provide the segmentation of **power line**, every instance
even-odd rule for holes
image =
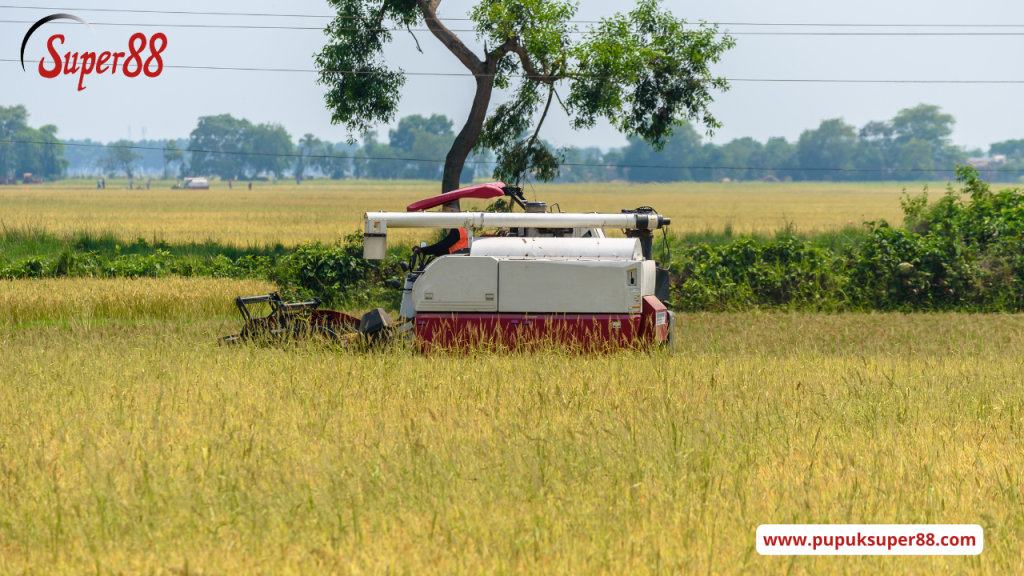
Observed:
[[[1024,80],[882,80],[860,79],[775,79],[753,78],[722,78],[728,82],[775,83],[788,83],[893,84],[977,84],[1006,85],[1024,84]],[[197,70],[302,73],[319,73],[361,75],[377,74],[388,75],[458,77],[495,76],[487,74],[427,72],[391,72],[369,71],[344,71],[340,70],[324,71],[312,69],[232,67],[165,65],[165,68]],[[564,77],[564,81],[578,78],[609,79],[613,77],[582,75]],[[21,63],[16,59],[0,59],[0,62]],[[709,83],[705,80],[691,79],[690,82]],[[525,75],[511,75],[509,77],[524,78],[530,77]],[[53,64],[53,61],[46,61],[45,64]]]
[[[614,164],[561,163],[560,166],[622,168],[672,169],[681,170],[734,170],[787,171],[840,172],[886,172],[890,173],[913,172],[941,172],[946,173],[955,172],[957,169],[891,169],[845,168],[742,167],[726,166],[684,166],[662,165]],[[414,158],[398,158],[287,154],[232,151],[223,151],[192,149],[184,149],[180,152],[211,154],[314,159],[340,159],[411,162],[424,162],[444,164],[446,160]],[[92,143],[75,143],[40,141],[0,140],[0,144],[7,143],[29,145],[57,145],[102,148],[113,148],[137,150],[164,151],[165,148]],[[496,164],[496,161],[465,160],[465,164]],[[1021,172],[1021,170],[997,170],[991,172]]]
[[[286,14],[254,13],[226,12],[175,11],[149,10],[121,9],[99,8],[83,8],[79,7],[71,8],[40,7],[32,6],[22,6],[0,5],[1,9],[54,10],[92,12],[137,13],[179,15],[233,16],[274,17],[319,18],[333,18],[336,16],[328,15]]]
[[[988,36],[1024,36],[1024,32],[733,32],[713,32],[718,36],[822,36],[826,37],[857,36],[929,37]],[[324,31],[325,27],[230,25],[208,24],[172,24],[90,22],[94,26],[181,28],[208,29],[279,30]],[[414,32],[432,32],[427,28],[338,28],[337,31]],[[0,20],[0,24],[32,24],[34,21]],[[475,29],[451,29],[450,32],[479,32]],[[578,30],[568,30],[564,33],[583,34],[590,32]],[[71,22],[54,22],[50,24],[67,25],[76,25]]]
[[[339,15],[285,14],[230,12],[172,11],[98,8],[63,8],[27,6],[0,5],[0,8],[9,9],[44,10],[70,10],[90,12],[135,13],[179,15],[271,17],[318,18],[337,18]],[[923,24],[919,23],[905,24],[885,23],[881,24],[859,23],[765,23],[743,22],[707,22],[711,24],[725,26],[760,26],[803,27],[925,27],[948,28],[1024,28],[1024,24],[966,24],[962,23],[948,24]],[[569,20],[565,23],[594,24],[601,24],[601,20]],[[437,21],[474,21],[470,18],[438,17]],[[348,17],[352,19],[369,19],[364,17]]]

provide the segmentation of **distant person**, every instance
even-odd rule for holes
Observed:
[[[301,184],[301,177],[300,175],[296,175],[296,183],[297,185]]]
[[[129,190],[133,190],[133,179],[130,179],[129,186]]]
[[[248,189],[251,191],[253,187],[252,184],[252,182],[249,182],[248,185]]]
[[[97,189],[101,189],[101,183],[100,179],[97,179]]]
[[[228,185],[229,183],[229,189],[233,189],[233,183],[232,179],[229,178]]]
[[[105,178],[103,178],[102,181],[102,188],[105,189]]]
[[[146,185],[146,189],[149,190],[150,190],[151,179],[147,179]]]

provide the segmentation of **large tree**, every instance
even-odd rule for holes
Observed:
[[[805,180],[835,180],[854,179],[857,173],[849,171],[855,168],[854,162],[858,146],[858,136],[855,128],[840,119],[823,120],[818,129],[803,131],[798,142],[798,158],[801,169],[805,170]],[[831,169],[848,170],[848,172],[838,171],[827,171]]]
[[[177,144],[176,140],[167,140],[162,151],[163,173],[163,178],[168,178],[168,165],[177,163],[180,164],[184,161],[184,154]]]
[[[252,125],[247,119],[237,119],[228,114],[200,117],[197,126],[190,134],[189,148],[191,155],[189,170],[194,175],[216,175],[225,180],[235,178],[244,173],[246,161],[244,154],[252,132]]]
[[[57,137],[58,128],[49,124],[36,129],[28,125],[29,114],[23,105],[8,107],[0,106],[0,178],[19,178],[26,172],[39,177],[60,178],[66,173],[68,162],[63,156],[66,147]]]
[[[317,157],[323,156],[323,142],[313,134],[308,133],[301,139],[300,139],[296,148],[297,155],[293,171],[293,174],[299,178],[303,178],[306,170],[316,165]]]
[[[559,156],[538,135],[555,99],[577,129],[591,128],[602,116],[624,134],[639,138],[660,150],[677,126],[687,121],[702,122],[709,134],[720,125],[708,109],[714,89],[727,90],[727,81],[711,75],[710,68],[733,43],[731,37],[719,35],[715,26],[686,27],[686,22],[659,8],[660,0],[639,0],[633,11],[604,19],[582,31],[572,22],[579,4],[560,0],[483,0],[468,13],[477,39],[485,45],[478,55],[438,17],[439,0],[328,0],[338,13],[325,31],[330,41],[316,57],[320,84],[327,88],[325,99],[334,124],[345,124],[352,135],[366,133],[376,124],[394,120],[405,78],[403,70],[388,68],[383,52],[396,31],[404,33],[422,25],[474,75],[475,94],[468,118],[450,146],[443,168],[442,192],[457,189],[465,161],[474,150],[492,149],[497,155],[495,178],[516,182],[528,174],[546,181],[558,175]],[[512,90],[511,97],[487,115],[494,89]]]
[[[189,171],[194,174],[217,175],[224,179],[253,176],[263,173],[272,173],[280,177],[290,164],[293,145],[290,136],[284,128],[275,124],[264,124],[254,125],[246,119],[237,119],[228,114],[200,117],[197,126],[190,134],[189,148],[191,155]]]
[[[136,162],[142,159],[142,155],[136,152],[133,147],[136,144],[131,141],[122,139],[116,142],[112,142],[105,147],[102,155],[96,163],[104,172],[112,174],[123,173],[130,179],[136,175]]]

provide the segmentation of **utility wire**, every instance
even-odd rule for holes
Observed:
[[[560,163],[560,166],[618,168],[643,168],[689,170],[740,170],[838,172],[888,172],[892,173],[909,172],[955,172],[956,169],[888,169],[853,168],[791,168],[715,166],[683,166],[661,165],[619,164]],[[425,162],[443,164],[448,161],[433,159],[342,156],[264,153],[254,152],[184,149],[180,152],[231,155],[273,157],[317,159],[338,159],[416,162]],[[164,151],[164,148],[130,145],[107,145],[96,143],[72,143],[40,141],[0,140],[0,144],[9,143],[27,145],[57,145],[102,148],[113,148],[137,150]],[[465,160],[465,164],[496,164],[496,161]],[[1021,170],[997,170],[991,172],[1021,172]]]
[[[181,15],[229,16],[272,17],[319,18],[337,18],[337,15],[287,14],[229,12],[173,11],[121,9],[97,8],[64,8],[29,6],[0,5],[0,9],[57,10],[96,12],[160,14]],[[764,23],[742,22],[708,22],[715,25],[756,26],[828,27],[932,27],[955,28],[1007,28],[1011,27],[1024,28],[1024,24],[925,24],[917,23],[911,24],[825,23]],[[601,20],[569,20],[565,23],[600,24]],[[437,21],[472,21],[472,18],[460,18],[438,17]],[[370,19],[366,17],[348,17],[352,19]]]
[[[775,79],[753,78],[722,78],[728,82],[775,83],[845,83],[880,84],[992,84],[996,85],[1007,84],[1024,84],[1024,80],[876,80],[854,79]],[[165,65],[164,68],[200,70],[235,71],[301,73],[320,73],[358,75],[368,75],[372,74],[387,75],[458,77],[495,76],[469,73],[415,72],[348,71],[337,70],[325,71],[310,69],[232,67]],[[583,75],[572,75],[562,79],[571,80],[580,78],[599,79],[610,79],[614,77]],[[19,59],[0,59],[0,62],[21,63]],[[529,78],[529,75],[509,75],[508,77]],[[694,83],[707,83],[711,81],[691,79]],[[45,64],[52,65],[53,61],[46,60]]]
[[[908,37],[923,36],[950,37],[963,36],[971,37],[980,36],[1024,36],[1024,32],[733,32],[713,32],[717,36],[884,36]],[[210,29],[230,29],[323,31],[325,27],[230,25],[206,24],[172,24],[90,22],[94,26],[181,28]],[[432,32],[429,28],[406,29],[402,28],[337,28],[336,31],[405,32]],[[0,20],[0,24],[32,24],[34,21]],[[583,30],[566,30],[565,33],[576,34],[585,34],[590,32]],[[475,29],[451,29],[450,32],[479,32]],[[54,22],[50,24],[69,25],[77,25],[73,22]]]

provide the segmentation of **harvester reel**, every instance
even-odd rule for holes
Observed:
[[[243,319],[243,327],[240,333],[222,338],[221,343],[230,344],[252,341],[266,342],[285,339],[303,339],[318,338],[331,342],[340,343],[345,342],[347,334],[354,333],[360,327],[360,320],[336,311],[318,309],[322,302],[318,299],[303,302],[289,303],[283,302],[277,292],[261,296],[235,298],[235,303]]]

